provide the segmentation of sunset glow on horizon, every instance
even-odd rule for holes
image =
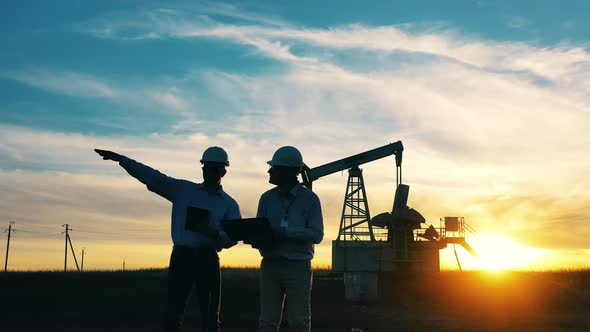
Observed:
[[[495,271],[510,270],[528,270],[535,266],[539,266],[539,261],[544,256],[541,250],[527,247],[500,236],[491,234],[483,234],[474,236],[472,245],[478,254],[472,263],[474,269],[481,270]]]

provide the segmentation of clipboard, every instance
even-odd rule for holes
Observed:
[[[256,248],[258,244],[262,245],[273,241],[273,235],[270,223],[267,218],[243,218],[241,219],[227,219],[221,220],[221,226],[231,240],[235,242],[240,241],[244,241],[244,243],[249,244]]]
[[[209,218],[210,214],[209,210],[204,209],[191,206],[187,206],[186,211],[185,226],[185,230],[196,232],[206,232],[209,224]]]

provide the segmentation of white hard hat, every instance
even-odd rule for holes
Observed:
[[[205,150],[200,161],[202,163],[207,162],[211,162],[222,163],[226,166],[229,166],[229,162],[227,154],[223,148],[216,146],[212,146],[214,147],[210,147]]]
[[[303,160],[302,156],[300,152],[297,148],[290,146],[283,146],[276,151],[273,155],[272,160],[266,162],[271,166],[276,166],[299,167],[303,167]]]

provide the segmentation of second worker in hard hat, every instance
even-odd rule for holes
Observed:
[[[292,331],[310,331],[311,321],[311,305],[310,301],[312,282],[311,261],[314,255],[314,246],[323,240],[323,220],[320,201],[317,195],[297,181],[303,165],[303,159],[299,150],[291,146],[285,146],[278,149],[269,162],[269,182],[277,186],[264,193],[260,199],[256,217],[267,218],[271,225],[275,240],[273,244],[259,249],[262,256],[260,272],[260,304],[259,331],[278,331],[285,299],[288,303],[286,310],[287,321]]]
[[[168,275],[168,290],[167,311],[165,321],[165,331],[178,331],[182,323],[186,303],[194,285],[195,286],[201,314],[202,331],[219,331],[219,314],[221,278],[218,251],[235,245],[220,226],[220,219],[237,219],[241,217],[239,207],[235,200],[222,190],[221,179],[226,173],[226,168],[229,164],[227,153],[221,147],[210,147],[204,151],[201,159],[203,182],[199,183],[169,177],[150,167],[111,151],[94,149],[103,159],[116,161],[131,175],[146,185],[149,190],[167,199],[172,203],[171,232],[174,246],[171,254]]]

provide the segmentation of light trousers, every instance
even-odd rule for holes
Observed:
[[[302,332],[309,332],[311,325],[311,306],[310,299],[312,283],[312,274],[311,263],[309,260],[301,261],[297,261],[282,259],[268,259],[264,258],[261,263],[260,276],[260,305],[259,332],[275,332],[279,330],[285,298],[287,302],[286,309],[287,322],[291,331]]]

